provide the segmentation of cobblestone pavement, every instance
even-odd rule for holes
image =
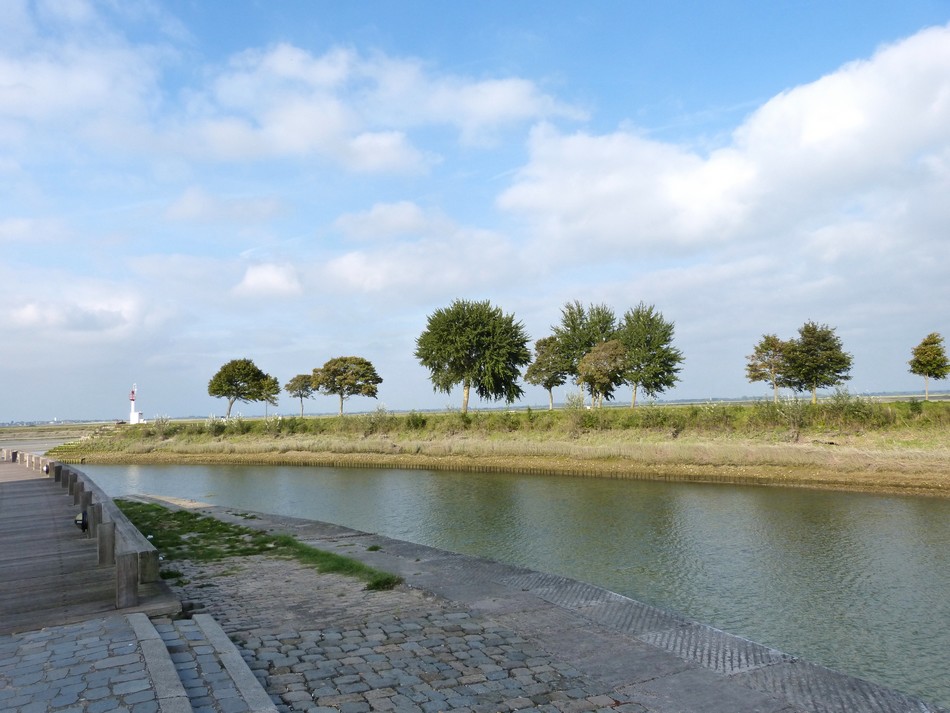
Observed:
[[[565,712],[596,711],[640,712],[648,710],[545,653],[515,632],[414,589],[371,593],[351,578],[317,573],[291,561],[262,557],[252,557],[213,564],[176,566],[188,583],[180,588],[183,599],[197,610],[208,611],[234,640],[280,710],[360,713],[364,711],[496,711],[533,710]]]
[[[106,713],[110,711],[128,711],[132,713],[156,713],[159,708],[155,690],[134,630],[126,616],[114,616],[75,624],[0,637],[0,711],[24,713]]]

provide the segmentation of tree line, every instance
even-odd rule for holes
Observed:
[[[533,357],[524,324],[488,301],[457,300],[431,314],[416,342],[415,357],[428,372],[434,390],[448,393],[457,386],[462,386],[462,414],[467,413],[471,389],[482,399],[512,403],[524,395],[520,380],[546,389],[553,410],[553,390],[571,379],[597,408],[615,397],[617,389],[625,385],[632,389],[631,407],[635,407],[640,393],[653,398],[678,383],[684,356],[673,343],[674,327],[654,306],[641,302],[620,317],[606,304],[585,305],[576,300],[563,305],[560,321],[551,327],[551,334],[534,342]],[[763,336],[746,359],[746,376],[750,382],[769,382],[776,401],[780,387],[810,393],[814,403],[819,389],[839,385],[849,379],[853,360],[831,327],[808,320],[798,331],[798,338],[783,340],[771,333]],[[382,379],[371,362],[360,356],[340,356],[307,374],[294,375],[282,388],[300,402],[303,416],[304,400],[318,393],[338,396],[341,416],[345,399],[355,395],[376,398]],[[236,401],[275,404],[281,389],[276,377],[264,373],[249,359],[236,359],[224,364],[209,382],[208,394],[228,400],[227,417]],[[931,332],[912,352],[909,372],[925,378],[925,398],[929,399],[929,379],[943,379],[950,375],[950,365],[941,335]]]

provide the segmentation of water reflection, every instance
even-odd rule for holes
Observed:
[[[950,620],[950,501],[802,490],[493,474],[317,468],[223,466],[219,467],[85,466],[85,470],[112,495],[147,492],[326,521],[458,552],[478,555],[592,582],[806,658],[945,704],[950,704],[950,632],[942,623]]]

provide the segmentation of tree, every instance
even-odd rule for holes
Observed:
[[[561,323],[552,329],[560,356],[565,365],[566,372],[580,385],[578,367],[580,361],[597,344],[608,341],[613,338],[616,330],[616,319],[613,310],[604,304],[592,305],[586,308],[578,300],[566,304],[562,309]]]
[[[276,377],[267,375],[260,383],[259,399],[265,403],[265,416],[266,416],[268,404],[276,407],[278,403],[277,397],[281,389],[278,381]]]
[[[567,378],[567,365],[558,349],[557,338],[550,336],[535,341],[535,359],[528,367],[525,373],[525,379],[528,383],[545,388],[549,396],[549,410],[553,410],[553,389],[564,384]]]
[[[276,405],[276,396],[280,390],[277,380],[262,371],[249,358],[232,360],[222,366],[209,382],[208,393],[214,397],[226,398],[228,402],[226,418],[229,418],[234,402],[239,401],[247,403],[261,401]]]
[[[601,408],[604,399],[611,400],[615,388],[624,382],[623,375],[627,365],[627,354],[624,346],[617,338],[596,345],[580,361],[578,365],[579,382],[588,387],[593,404]]]
[[[449,393],[454,386],[461,384],[463,390],[462,413],[467,413],[470,391],[473,386],[480,398],[496,400],[504,398],[510,404],[524,393],[518,382],[520,369],[530,361],[530,352],[527,346],[528,339],[521,322],[515,321],[513,314],[506,315],[488,301],[474,302],[456,299],[449,307],[437,310],[428,317],[427,327],[417,339],[415,355],[422,365],[429,370],[434,390]]]
[[[950,375],[950,362],[945,352],[942,335],[936,333],[931,333],[923,339],[921,343],[912,350],[912,358],[909,363],[911,373],[919,376],[923,376],[925,381],[925,400],[929,401],[929,379],[941,380]]]
[[[817,402],[817,389],[835,386],[851,378],[849,374],[852,364],[852,356],[844,351],[840,340],[829,326],[809,321],[799,328],[799,338],[788,342],[784,351],[785,357],[785,383],[796,391],[811,390],[813,404]]]
[[[673,323],[665,320],[660,312],[656,311],[653,305],[646,306],[642,301],[637,307],[625,313],[617,334],[626,351],[626,367],[623,378],[632,388],[631,407],[635,407],[639,388],[645,394],[652,397],[675,385],[683,358],[682,352],[672,345],[674,330]]]
[[[312,383],[312,376],[305,374],[298,374],[290,379],[284,386],[284,390],[290,395],[300,400],[300,414],[302,418],[304,414],[304,399],[312,397],[314,390]]]
[[[339,396],[339,415],[343,416],[343,403],[346,398],[354,395],[358,395],[376,398],[378,392],[377,387],[382,381],[371,362],[362,357],[350,356],[333,358],[326,362],[322,368],[314,369],[311,379],[311,384],[314,390],[329,395],[334,394]]]
[[[755,347],[753,354],[747,356],[746,374],[749,381],[754,383],[760,381],[771,383],[773,390],[773,401],[778,402],[778,390],[780,386],[786,385],[784,379],[786,343],[773,334],[765,334]]]

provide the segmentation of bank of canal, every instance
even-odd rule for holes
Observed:
[[[950,706],[950,633],[944,623],[950,619],[950,500],[788,489],[490,474],[364,469],[227,466],[85,466],[85,470],[110,494],[151,493],[323,521],[456,552],[472,554],[587,581],[813,661]]]

